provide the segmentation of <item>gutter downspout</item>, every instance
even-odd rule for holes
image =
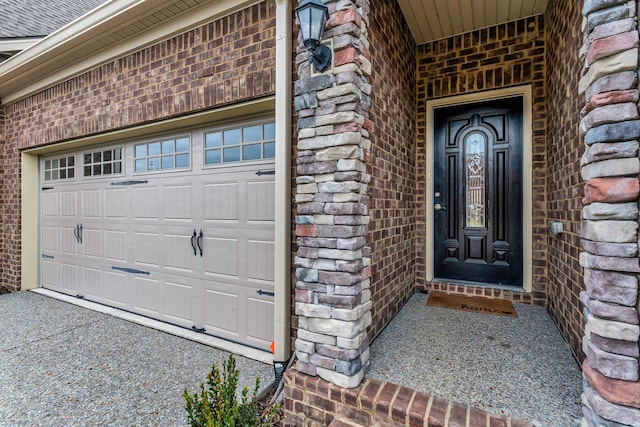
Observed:
[[[292,109],[291,90],[292,85],[291,44],[291,38],[292,12],[290,0],[276,0],[276,130],[275,225],[275,292],[274,337],[275,348],[274,355],[274,364],[277,378],[280,364],[283,364],[282,372],[291,356],[290,344],[291,332],[290,324],[291,308],[290,300],[291,278],[291,172],[291,113]]]

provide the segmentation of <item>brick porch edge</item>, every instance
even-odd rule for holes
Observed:
[[[349,389],[337,386],[318,377],[312,377],[291,369],[284,375],[285,387],[284,409],[287,414],[286,425],[305,426],[370,426],[375,425],[393,427],[408,426],[425,427],[429,426],[454,427],[526,427],[532,424],[502,416],[498,416],[463,404],[448,401],[440,397],[427,395],[406,387],[373,379],[366,379],[357,387]]]

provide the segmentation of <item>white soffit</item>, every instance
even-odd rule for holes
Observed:
[[[4,104],[23,98],[116,58],[138,50],[247,7],[260,0],[167,0],[162,2],[155,0],[111,0],[46,37],[37,43],[0,64],[0,101]]]
[[[411,31],[417,44],[421,44],[486,27],[544,13],[549,0],[397,0],[400,6]]]

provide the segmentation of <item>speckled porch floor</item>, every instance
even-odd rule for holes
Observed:
[[[403,385],[424,393],[435,395],[466,404],[497,414],[504,414],[539,426],[562,427],[579,425],[581,414],[580,396],[582,392],[582,378],[580,368],[544,307],[515,304],[518,318],[480,314],[426,306],[427,295],[418,293],[412,296],[400,312],[371,345],[370,366],[367,377]]]

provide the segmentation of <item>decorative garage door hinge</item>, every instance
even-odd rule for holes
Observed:
[[[200,333],[205,333],[206,331],[207,330],[203,327],[204,328],[197,328],[194,324],[191,329],[195,332]]]
[[[125,267],[112,266],[111,269],[116,270],[134,274],[137,274],[150,275],[150,272],[131,268]]]
[[[276,171],[275,170],[263,171],[260,170],[256,172],[256,175],[260,176],[265,175],[274,175]]]
[[[53,186],[48,186],[50,187],[42,187],[42,189],[43,191],[55,189],[54,188]]]
[[[262,290],[258,290],[257,293],[260,295],[265,295],[274,297],[276,293],[267,291]]]
[[[144,184],[148,183],[148,180],[129,180],[127,181],[111,182],[111,185],[119,185],[124,186],[140,184]]]

